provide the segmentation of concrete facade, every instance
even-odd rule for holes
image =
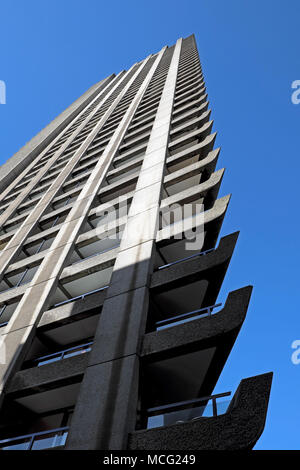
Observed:
[[[217,314],[219,292],[237,241],[238,232],[218,239],[231,196],[217,197],[225,170],[216,168],[220,149],[214,149],[215,139],[203,75],[194,36],[189,36],[133,65],[129,70],[111,76],[95,85],[0,168],[0,335],[0,407],[0,449],[39,449],[51,447],[70,450],[167,449],[251,449],[263,430],[271,383],[271,374],[243,380],[232,401],[221,409],[216,402],[223,397],[211,395],[245,318],[252,288],[248,286],[228,294],[224,307]]]

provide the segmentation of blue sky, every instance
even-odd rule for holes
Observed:
[[[299,31],[300,3],[295,0],[287,2],[276,0],[184,0],[151,0],[116,0],[109,2],[98,0],[39,0],[8,0],[1,3],[0,54],[0,79],[7,83],[7,105],[0,105],[0,165],[90,86],[110,74],[127,68],[150,53],[160,50],[165,44],[171,45],[179,38],[195,33],[208,90],[215,127],[218,132],[217,144],[222,147],[218,167],[227,167],[220,194],[233,193],[221,235],[240,230],[241,234],[219,298],[224,301],[228,291],[250,284],[255,285],[246,320],[216,388],[217,392],[234,390],[242,378],[274,370],[274,379],[266,427],[256,449],[300,449],[298,428],[300,416],[299,395],[300,367],[291,363],[291,342],[300,338],[298,273],[299,269],[298,233],[300,228],[298,201],[299,171],[299,136],[300,106],[291,103],[291,83],[300,78]]]

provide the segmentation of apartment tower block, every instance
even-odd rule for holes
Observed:
[[[217,197],[224,169],[215,170],[220,150],[213,147],[215,140],[204,81],[194,36],[189,36],[133,65],[129,70],[110,76],[93,86],[0,168],[0,345],[0,449],[123,449],[180,450],[223,449],[251,449],[263,431],[272,377],[270,373],[243,379],[231,398],[229,392],[211,395],[245,318],[252,287],[248,286],[229,293],[223,307],[218,301],[218,295],[239,234],[233,233],[218,239],[230,196]]]

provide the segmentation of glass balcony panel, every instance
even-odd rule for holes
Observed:
[[[221,306],[222,302],[217,304],[213,305],[196,310],[171,317],[167,319],[156,322],[156,329],[157,331],[174,326],[195,320],[196,319],[203,318],[219,312],[213,312],[214,309]]]
[[[223,401],[217,401],[217,414],[220,415],[225,414],[227,412],[230,402],[230,400],[227,400]]]
[[[43,356],[34,360],[32,364],[29,366],[41,366],[62,360],[63,359],[68,358],[89,352],[91,350],[92,340],[91,342],[74,347],[64,350],[59,351],[56,353],[50,354],[46,356]]]
[[[20,437],[21,438],[12,438],[11,440],[7,439],[3,441],[0,441],[0,450],[42,450],[65,445],[68,432],[68,428],[65,427],[51,431],[38,433]]]
[[[30,442],[31,442],[31,438],[28,438],[28,439],[21,441],[13,441],[9,443],[9,442],[5,445],[0,447],[0,449],[5,450],[29,450]]]
[[[177,326],[177,325],[189,322],[204,316],[206,316],[209,314],[204,315],[200,315],[199,313],[199,315],[183,319],[175,322],[171,322],[167,324],[160,326],[157,327],[157,331],[159,331],[170,327]]]
[[[50,434],[37,436],[35,438],[32,446],[32,450],[39,450],[51,448],[59,446],[63,446],[65,444],[67,435],[69,433],[66,431],[62,433],[61,432],[57,433]]]
[[[204,405],[193,408],[171,412],[156,416],[150,417],[148,419],[148,424],[147,428],[151,428],[159,426],[163,426],[189,421],[196,418],[204,416],[208,417],[213,416],[213,412],[211,404],[206,406]]]
[[[147,429],[170,425],[175,424],[192,421],[203,417],[208,418],[221,415],[226,413],[230,402],[230,400],[218,401],[218,399],[215,399],[215,403],[213,403],[212,399],[205,399],[196,406],[167,412],[152,416],[148,416]]]

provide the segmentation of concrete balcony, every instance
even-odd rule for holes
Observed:
[[[194,316],[188,316],[180,318],[175,318],[176,321],[173,326],[172,314],[169,318],[167,313],[156,317],[154,312],[149,312],[150,317],[153,315],[152,324],[149,318],[149,328],[154,330],[144,335],[141,348],[141,356],[147,360],[152,360],[166,356],[178,356],[183,351],[188,352],[197,351],[211,347],[222,347],[226,353],[228,355],[233,344],[245,319],[248,306],[252,290],[252,286],[248,286],[229,293],[223,308],[216,313],[203,309],[197,316],[197,310]],[[162,318],[166,321],[162,330],[160,326]],[[225,356],[220,363],[224,364]]]
[[[252,290],[251,286],[243,288],[229,293],[224,306],[220,311],[213,313],[211,307],[201,309],[200,312],[194,311],[175,316],[159,313],[150,307],[148,318],[148,332],[143,336],[140,355],[141,359],[142,380],[140,384],[143,407],[148,408],[166,405],[167,403],[182,402],[210,395],[214,388],[231,351],[245,318]]]
[[[207,111],[208,107],[208,101],[204,101],[201,99],[199,100],[195,100],[194,104],[192,105],[188,105],[184,106],[182,110],[178,113],[176,113],[176,117],[172,119],[171,124],[171,129],[185,122],[189,118],[196,117],[194,116],[199,116],[203,113]]]
[[[7,398],[15,402],[36,413],[45,413],[53,409],[58,409],[73,405],[75,401],[84,372],[87,365],[89,352],[38,367],[34,367],[17,372],[13,377],[7,389],[6,394]]]
[[[77,342],[86,338],[94,336],[103,304],[107,294],[107,289],[103,289],[96,292],[62,304],[45,312],[44,313],[37,327],[37,336],[43,344],[49,344],[62,347],[68,344]],[[28,359],[33,357],[37,352],[42,353],[42,350],[37,348],[31,351],[31,355]]]
[[[201,97],[201,98],[206,99],[207,95],[206,93],[205,95],[205,89],[204,87],[198,91],[193,92],[193,91],[186,97],[182,99],[178,99],[178,100],[174,106],[174,112],[177,112],[178,110],[182,110],[180,109],[187,104],[192,102]]]
[[[230,293],[223,309],[219,312],[211,316],[200,318],[159,331],[150,332],[143,337],[140,354],[143,370],[147,370],[147,380],[158,382],[159,372],[164,371],[162,380],[168,380],[167,399],[180,400],[193,396],[208,394],[212,391],[245,317],[251,291],[251,286]],[[26,359],[31,363],[36,362],[36,366],[21,370],[13,376],[6,393],[9,399],[36,413],[47,412],[57,403],[62,408],[71,405],[78,388],[89,359],[89,348],[78,352],[76,347],[66,349],[63,357],[55,357],[64,349],[61,345],[80,340],[82,333],[95,333],[96,323],[83,323],[99,319],[100,305],[104,301],[105,293],[99,293],[72,304],[66,304],[49,311],[44,314],[37,328],[37,337],[46,344],[55,344],[58,352],[50,355],[48,364],[44,349],[36,344]],[[181,385],[176,384],[179,376]],[[182,373],[183,368],[189,372]],[[162,382],[160,388],[165,389]]]
[[[177,189],[181,189],[180,191],[176,192],[168,197],[162,199],[160,207],[162,215],[162,221],[165,219],[167,214],[172,211],[172,207],[179,205],[183,207],[186,203],[195,206],[197,204],[204,204],[206,209],[210,209],[212,206],[218,194],[219,189],[224,173],[224,168],[212,173],[206,181],[194,185],[190,184],[184,185],[184,182],[192,183],[188,173],[184,174],[188,177],[182,180],[182,185]]]
[[[176,139],[184,132],[188,132],[200,127],[204,124],[209,121],[211,111],[210,110],[206,110],[199,116],[193,117],[192,119],[188,119],[188,118],[182,123],[178,125],[173,127],[170,132],[170,137],[172,140]]]
[[[178,314],[197,309],[201,306],[214,305],[230,261],[238,236],[238,231],[221,239],[218,247],[204,256],[194,256],[188,259],[183,259],[182,262],[175,262],[163,269],[155,271],[152,275],[150,285],[151,292],[156,304],[170,313]]]
[[[188,451],[199,450],[251,450],[264,430],[272,378],[272,373],[261,375],[243,379],[229,405],[227,412],[219,416],[207,417],[203,416],[189,421],[157,428],[137,431],[130,434],[128,441],[128,450],[165,450],[169,451],[176,450]]]
[[[212,208],[205,211],[203,215],[203,224],[199,225],[199,221],[197,221],[197,217],[189,217],[169,225],[167,225],[157,232],[156,245],[156,251],[155,268],[187,258],[196,253],[195,246],[190,247],[186,245],[188,232],[198,233],[199,231],[204,229],[201,252],[205,252],[209,249],[214,248],[218,237],[229,202],[231,196],[226,196],[216,200]]]
[[[221,149],[216,149],[208,153],[207,157],[201,160],[194,163],[188,163],[180,169],[176,171],[170,172],[172,170],[168,168],[168,158],[167,161],[167,166],[169,174],[166,174],[164,178],[164,186],[169,195],[172,195],[188,188],[208,179],[214,170],[216,165],[220,150]]]
[[[208,155],[213,149],[214,144],[216,136],[216,132],[207,136],[204,140],[199,143],[196,143],[189,147],[184,149],[177,152],[167,159],[167,167],[173,171],[179,170],[180,169],[188,164],[197,162],[202,159],[208,156]]]
[[[207,94],[196,93],[191,95],[187,98],[177,103],[176,107],[174,107],[173,116],[173,118],[178,117],[178,115],[185,111],[189,110],[197,106],[206,101],[208,96]]]

